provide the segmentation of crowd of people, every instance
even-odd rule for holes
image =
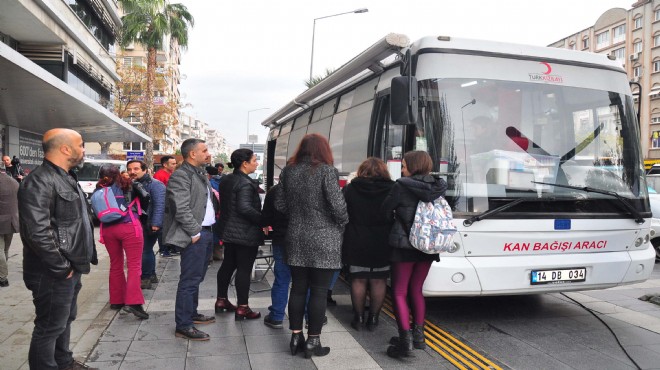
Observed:
[[[393,182],[384,161],[371,157],[361,163],[354,178],[342,189],[327,138],[317,134],[306,134],[278,178],[280,182],[267,192],[262,206],[259,182],[251,177],[258,167],[257,157],[250,149],[238,149],[231,154],[228,174],[224,174],[224,165],[209,166],[210,156],[205,141],[192,138],[181,145],[182,164],[172,156],[163,156],[161,169],[151,176],[144,161],[128,160],[126,174],[110,164],[101,168],[96,192],[110,199],[118,218],[101,221],[100,240],[110,256],[109,301],[111,309],[122,309],[143,320],[148,319],[142,291],[157,283],[154,246],[158,241],[160,257],[180,256],[180,276],[175,296],[175,336],[197,341],[209,340],[209,335],[196,327],[215,322],[215,317],[198,312],[199,289],[211,260],[223,260],[217,274],[216,314],[232,312],[236,320],[258,320],[262,314],[249,307],[251,272],[264,237],[272,240],[274,271],[270,305],[263,321],[266,326],[281,330],[288,306],[291,354],[304,353],[305,357],[326,356],[331,350],[321,344],[321,331],[327,321],[326,306],[335,302],[330,295],[340,270],[344,267],[350,284],[353,318],[350,325],[353,329],[375,331],[386,293],[386,279],[391,278],[393,302],[399,335],[392,338],[386,354],[395,358],[409,356],[413,348],[424,348],[425,304],[421,288],[433,261],[439,261],[439,255],[423,253],[413,248],[407,238],[418,201],[431,201],[445,194],[446,183],[429,175],[434,163],[426,152],[414,151],[406,153],[402,161],[402,177]],[[90,272],[90,264],[97,264],[91,209],[77,182],[74,168],[82,162],[84,153],[82,138],[76,131],[55,128],[43,134],[44,161],[27,176],[0,175],[0,219],[9,221],[0,223],[0,286],[8,286],[6,256],[13,234],[19,230],[24,247],[24,283],[33,294],[36,316],[28,360],[32,368],[77,368],[69,347],[70,326],[76,315],[76,299],[81,286],[81,275]],[[231,303],[228,288],[233,278],[236,289],[236,303]]]

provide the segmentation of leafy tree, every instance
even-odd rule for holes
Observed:
[[[219,153],[213,158],[214,164],[217,163],[223,163],[226,167],[226,165],[229,161],[229,158],[226,153]],[[225,168],[225,170],[228,170],[228,168]]]
[[[310,80],[305,80],[305,84],[309,90],[310,87],[311,88],[316,85],[335,72],[335,69],[327,68],[326,68],[325,72],[325,76],[315,76]]]
[[[174,126],[178,123],[178,106],[177,102],[171,99],[167,101],[149,101],[144,97],[147,86],[147,71],[145,67],[140,65],[130,65],[128,66],[118,63],[117,70],[121,80],[117,84],[115,92],[115,113],[122,119],[135,117],[135,121],[140,121],[138,128],[146,132],[146,127],[144,117],[146,117],[148,108],[152,110],[155,123],[152,128],[152,139],[155,141],[163,137],[167,128]],[[168,80],[174,79],[174,70],[171,68],[159,68],[155,76],[154,87],[155,91],[162,91],[167,89]]]
[[[132,43],[140,44],[147,50],[146,87],[144,93],[144,98],[148,103],[153,102],[155,87],[157,60],[157,52],[163,50],[166,36],[170,36],[172,42],[176,42],[182,50],[188,46],[188,29],[194,25],[194,19],[183,4],[170,4],[165,0],[119,0],[124,13],[122,19],[121,46],[124,48]],[[143,126],[145,135],[153,137],[155,124],[153,104],[147,104]],[[153,168],[153,142],[146,142],[146,148],[145,159],[149,168]]]

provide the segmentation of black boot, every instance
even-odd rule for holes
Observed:
[[[411,333],[407,330],[399,330],[399,335],[397,343],[388,347],[387,352],[387,356],[394,358],[409,357],[412,350]]]
[[[414,324],[412,334],[412,339],[413,347],[416,349],[425,349],[426,347],[424,331],[424,325],[418,325]]]
[[[313,336],[309,335],[307,340],[305,344],[305,358],[310,359],[312,355],[320,357],[329,354],[331,348],[327,347],[322,347],[320,340],[320,335]]]
[[[378,325],[379,323],[379,313],[375,313],[375,314],[370,312],[367,319],[365,324],[368,330],[370,331],[374,331]]]
[[[327,295],[327,306],[336,306],[337,304],[337,303],[332,297],[332,290],[328,290]]]
[[[303,333],[301,332],[297,332],[299,333],[292,333],[291,341],[290,342],[290,347],[291,353],[294,357],[299,351],[301,352],[305,350],[305,338]]]
[[[351,323],[351,325],[356,331],[360,331],[362,326],[364,323],[364,313],[359,313],[355,312],[354,315],[354,317]]]

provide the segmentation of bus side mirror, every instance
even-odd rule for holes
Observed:
[[[418,112],[418,96],[417,81],[415,77],[403,76],[392,78],[391,86],[390,115],[392,124],[397,125],[405,125],[416,124]]]

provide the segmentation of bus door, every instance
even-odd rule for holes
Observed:
[[[274,167],[275,169],[274,163],[276,143],[277,139],[271,140],[267,142],[266,156],[265,161],[265,169],[266,175],[265,184],[266,190],[270,189],[274,184]]]
[[[391,124],[389,107],[390,95],[382,95],[376,98],[374,114],[372,120],[372,127],[369,145],[369,149],[370,156],[381,158],[387,163],[388,169],[393,180],[401,177],[401,161],[403,157],[404,149],[404,132],[407,126],[395,125]]]

